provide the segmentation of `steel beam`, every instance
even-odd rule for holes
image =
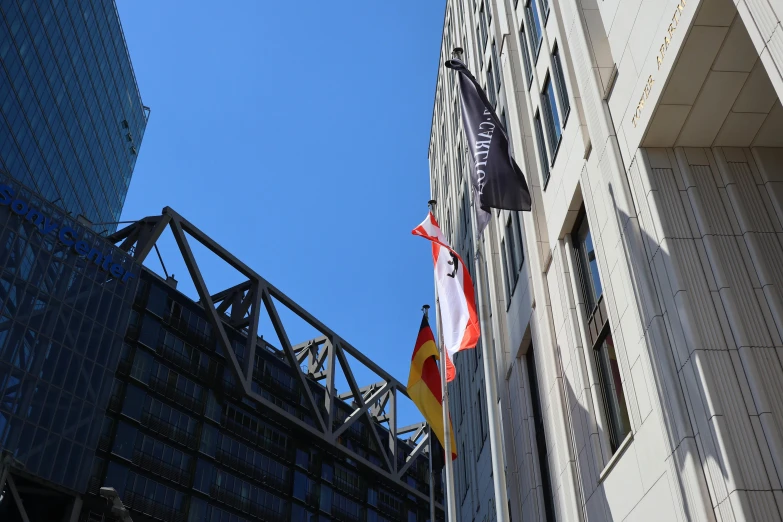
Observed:
[[[141,263],[155,245],[166,226],[170,227],[199,297],[198,303],[203,307],[223,349],[234,366],[238,378],[247,395],[268,410],[391,481],[422,500],[429,501],[428,497],[401,480],[416,458],[428,449],[431,438],[423,435],[426,424],[420,423],[402,428],[397,427],[396,411],[398,391],[408,396],[405,386],[250,268],[169,207],[165,207],[161,216],[148,217],[109,236],[110,240],[127,252],[135,245],[134,256]],[[317,424],[312,426],[263,397],[251,389],[262,302],[281,344],[280,349],[296,375]],[[189,244],[188,235],[243,275],[248,280],[211,295]],[[337,441],[339,437],[364,415],[368,420],[368,429],[383,458],[383,465],[375,465]],[[278,312],[276,301],[322,334],[304,343],[292,346],[285,327]],[[247,364],[241,367],[226,333],[225,324],[240,329],[247,335]],[[348,355],[380,377],[382,381],[359,388],[348,360]],[[335,427],[334,420],[341,400],[355,400],[355,406],[343,423]],[[351,391],[338,396],[335,381],[337,369],[342,369]],[[316,404],[311,387],[313,379],[325,387],[324,405]],[[398,471],[398,453],[400,445],[407,445],[414,450]],[[389,444],[383,445],[378,431],[380,422],[388,423]],[[398,441],[397,436],[413,433],[406,441]],[[322,415],[321,405],[327,416]],[[306,371],[302,366],[307,361]]]

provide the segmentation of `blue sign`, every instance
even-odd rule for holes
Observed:
[[[41,211],[31,206],[27,201],[17,198],[14,189],[7,185],[1,184],[0,189],[0,205],[9,207],[12,212],[35,225],[43,235],[52,234],[56,235],[60,242],[71,248],[77,254],[86,258],[100,268],[124,284],[135,276],[112,258],[111,253],[104,257],[100,249],[92,247],[86,242],[80,239],[77,231],[69,226],[54,222],[51,217],[46,215]]]

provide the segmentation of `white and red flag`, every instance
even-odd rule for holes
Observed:
[[[443,343],[446,353],[446,379],[448,383],[456,377],[456,371],[452,362],[454,355],[458,351],[475,347],[480,335],[480,328],[476,310],[474,289],[472,280],[461,257],[452,249],[442,232],[431,211],[423,222],[411,232],[431,241],[432,245],[435,277],[439,300]]]

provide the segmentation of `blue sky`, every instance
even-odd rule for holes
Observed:
[[[409,232],[425,218],[429,193],[427,153],[445,1],[266,2],[245,0],[220,3],[201,1],[117,0],[119,11],[144,103],[152,109],[122,219],[134,220],[172,207],[404,384],[424,302],[434,304],[430,246]],[[240,282],[240,276],[218,259],[198,248],[196,252],[211,294]],[[166,269],[175,274],[184,293],[196,295],[169,233],[160,243]],[[294,342],[304,341],[312,331],[282,312]],[[400,406],[402,423],[421,420],[410,403]],[[373,383],[373,376],[359,371],[359,385]],[[274,342],[273,331],[260,332]]]

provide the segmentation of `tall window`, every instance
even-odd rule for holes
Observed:
[[[603,405],[608,424],[610,444],[613,452],[617,450],[630,431],[630,422],[626,404],[616,350],[611,332],[605,305],[602,299],[602,286],[594,247],[587,219],[583,209],[572,234],[574,245],[579,282],[583,293],[588,321],[588,337],[592,344]]]
[[[538,11],[536,0],[528,0],[525,8],[530,34],[529,34],[531,50],[532,50],[534,56],[534,60],[537,58],[543,39],[541,23]]]
[[[515,257],[518,269],[521,269],[524,263],[524,247],[520,221],[518,212],[512,212],[513,231],[515,238],[515,242],[516,252]]]
[[[479,13],[480,34],[481,38],[479,39],[481,55],[483,52],[486,48],[488,37],[488,24],[486,12],[483,2],[480,8]]]
[[[531,64],[530,59],[528,43],[526,37],[524,33],[524,27],[520,31],[520,40],[522,47],[521,53],[522,55],[524,68],[526,77],[528,81],[528,89],[533,79],[533,73]]]
[[[489,99],[493,106],[497,106],[497,98],[495,82],[494,83],[493,64],[491,58],[487,68],[486,78],[487,76],[487,87],[486,91]]]
[[[549,169],[549,162],[545,144],[541,121],[540,112],[537,112],[534,121],[536,136],[537,147],[539,152],[540,167],[542,172],[544,187],[548,184],[550,172]]]
[[[548,452],[546,440],[545,429],[538,383],[536,361],[533,346],[531,345],[528,350],[526,356],[526,364],[528,377],[529,391],[531,400],[533,419],[536,441],[536,446],[541,474],[542,492],[544,500],[544,509],[547,522],[555,522],[553,496],[547,456]]]
[[[581,284],[588,317],[592,317],[594,313],[599,300],[602,295],[602,285],[600,279],[595,251],[590,231],[588,222],[585,215],[583,215],[576,230],[574,244],[578,258],[578,263],[577,267],[580,273]]]
[[[507,249],[506,240],[502,238],[501,243],[501,254],[503,267],[505,275],[506,296],[510,297],[512,295],[514,286],[513,288],[512,270],[509,264],[508,253]]]
[[[516,244],[517,239],[514,227],[512,215],[508,217],[505,228],[506,247],[508,251],[507,255],[509,267],[514,287],[518,279],[519,269],[521,265],[520,259],[520,253]]]
[[[497,53],[497,51],[494,39],[493,40],[491,48],[491,53],[492,59],[494,66],[494,76],[496,88],[499,92],[501,86],[502,78],[500,66],[500,62]]]
[[[554,163],[562,134],[560,119],[557,107],[553,85],[550,76],[545,81],[543,90],[541,94],[541,102],[544,112],[547,135],[551,157],[551,161]]]
[[[541,0],[541,4],[543,9],[544,20],[547,20],[550,11],[549,0]]]
[[[559,47],[556,45],[552,53],[552,64],[555,84],[557,88],[561,111],[563,115],[563,124],[566,121],[570,112],[570,103],[568,97],[568,93],[563,71],[562,64],[559,52]]]
[[[617,357],[611,333],[607,333],[602,341],[595,346],[594,353],[599,376],[599,382],[602,392],[606,416],[609,422],[609,432],[612,451],[616,451],[630,431],[630,424]],[[608,324],[606,330],[608,331]]]

